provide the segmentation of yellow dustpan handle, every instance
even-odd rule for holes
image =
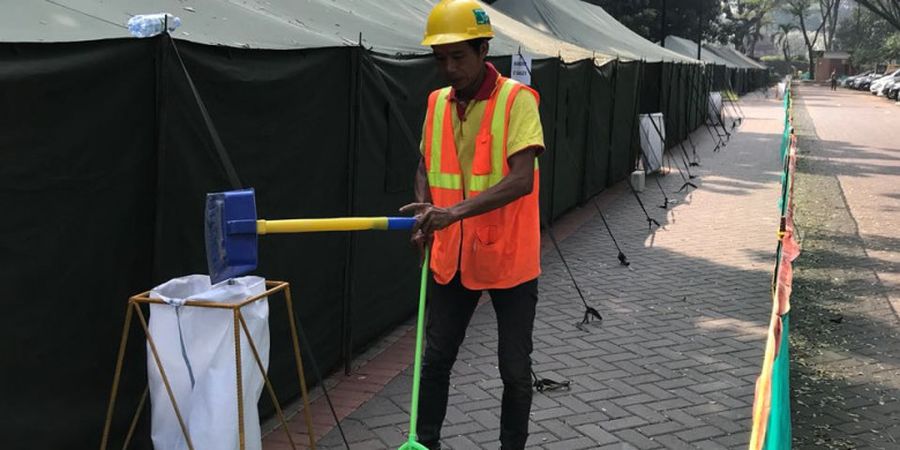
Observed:
[[[301,219],[269,220],[257,220],[257,234],[261,235],[277,233],[293,233],[316,232],[339,231],[384,230],[388,229],[388,217],[354,217],[352,218]]]

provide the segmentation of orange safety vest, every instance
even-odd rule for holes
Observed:
[[[430,267],[437,283],[448,284],[459,269],[462,285],[473,290],[510,288],[538,277],[540,272],[539,172],[536,158],[532,192],[504,206],[480,215],[462,220],[434,233]],[[445,208],[455,205],[464,199],[463,180],[453,133],[451,117],[450,86],[430,93],[424,135],[426,169],[433,205]],[[477,135],[471,175],[469,179],[469,195],[473,197],[495,185],[508,174],[507,147],[510,111],[516,94],[524,89],[539,99],[538,94],[526,85],[500,76],[486,106],[480,130]],[[501,111],[495,111],[499,103]]]

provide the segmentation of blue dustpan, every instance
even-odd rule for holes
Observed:
[[[255,193],[253,189],[240,190],[207,194],[205,213],[205,238],[208,268],[212,284],[252,272],[257,266],[257,236],[262,234],[375,230],[410,230],[416,222],[414,217],[363,217],[308,219],[264,220],[256,218]]]
[[[205,213],[205,240],[208,268],[212,284],[249,273],[256,269],[258,260],[257,241],[257,221],[254,189],[232,191],[207,194]]]

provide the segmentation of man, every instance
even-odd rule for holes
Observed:
[[[836,70],[832,70],[830,77],[831,89],[833,91],[835,91],[837,86],[837,79]]]
[[[417,219],[412,240],[421,245],[431,244],[430,279],[425,353],[423,360],[418,421],[418,441],[431,449],[440,449],[440,431],[446,413],[450,373],[469,322],[484,290],[489,292],[497,318],[499,369],[503,385],[500,442],[503,450],[524,449],[528,434],[528,423],[532,397],[530,356],[540,269],[540,232],[538,202],[539,177],[536,157],[544,148],[536,92],[520,83],[501,77],[493,66],[485,61],[493,33],[488,15],[475,0],[441,0],[430,13],[422,44],[431,46],[439,71],[451,85],[430,94],[421,147],[423,155],[416,177],[416,202],[402,207],[401,212],[415,212]]]

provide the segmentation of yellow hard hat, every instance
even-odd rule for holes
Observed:
[[[427,46],[447,44],[482,38],[490,38],[494,36],[489,17],[479,2],[474,0],[441,0],[432,10],[429,15],[422,45]]]

